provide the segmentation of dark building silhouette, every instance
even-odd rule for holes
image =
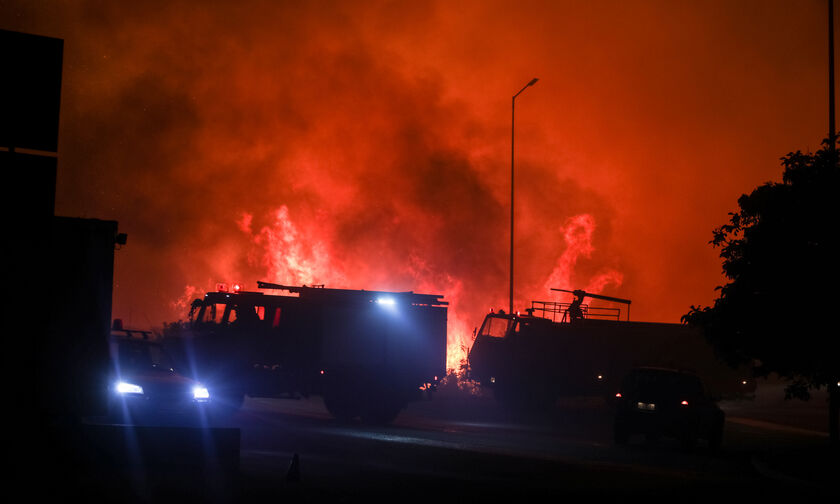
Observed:
[[[28,487],[28,494],[56,490],[65,495],[127,497],[137,490],[145,498],[192,494],[195,489],[230,496],[239,462],[239,429],[176,429],[103,425],[94,419],[104,417],[107,407],[105,380],[111,365],[108,344],[111,324],[115,250],[126,243],[126,234],[119,233],[117,221],[55,216],[55,203],[63,40],[0,30],[0,51],[5,73],[0,81],[0,170],[5,177],[6,246],[12,257],[6,261],[16,302],[8,313],[20,328],[8,333],[3,382],[14,389],[24,430],[17,438],[14,452],[34,459],[17,464],[37,470],[39,478],[46,475],[51,483],[43,488]],[[131,484],[139,473],[158,481],[149,488],[136,489]],[[170,474],[175,474],[175,485],[165,484]]]

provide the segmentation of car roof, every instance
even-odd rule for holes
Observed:
[[[643,366],[632,369],[628,374],[643,372],[656,372],[677,374],[699,378],[695,373],[687,370],[672,368],[649,366]]]

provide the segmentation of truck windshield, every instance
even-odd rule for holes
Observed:
[[[503,338],[507,332],[511,321],[507,318],[488,316],[485,320],[483,325],[479,334],[483,336],[487,336],[497,338]]]

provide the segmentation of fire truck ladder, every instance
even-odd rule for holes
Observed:
[[[314,300],[339,302],[345,301],[410,304],[415,305],[440,306],[448,305],[448,301],[441,301],[443,295],[425,294],[418,294],[411,291],[401,292],[376,291],[326,288],[322,286],[291,286],[267,282],[258,281],[257,285],[259,289],[284,290],[297,294],[302,298],[306,298]]]

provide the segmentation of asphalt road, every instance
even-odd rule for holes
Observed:
[[[204,463],[191,464],[190,454],[141,464],[142,471],[130,470],[128,480],[120,469],[97,463],[91,479],[78,488],[106,483],[103,494],[143,501],[175,500],[311,502],[369,502],[383,499],[416,502],[492,502],[555,498],[576,501],[608,501],[707,502],[712,499],[782,502],[829,498],[833,503],[839,495],[835,481],[840,471],[837,454],[828,449],[826,404],[817,397],[807,403],[784,401],[780,384],[761,384],[756,400],[721,403],[727,417],[722,448],[714,452],[702,443],[688,451],[675,440],[634,438],[624,447],[612,442],[612,409],[603,399],[573,398],[561,400],[549,415],[526,415],[505,411],[493,399],[452,386],[443,388],[431,399],[410,404],[390,426],[342,423],[330,418],[319,397],[298,400],[249,398],[233,417],[212,422],[224,436],[233,433],[240,437],[236,470],[208,468]],[[166,430],[172,440],[201,434],[201,429]],[[140,444],[159,438],[155,430],[137,433]],[[124,483],[106,485],[111,477]],[[107,431],[102,446],[110,443]]]
[[[827,435],[812,427],[821,411],[818,403],[802,404],[779,402],[761,394],[753,401],[722,404],[728,416],[722,450],[714,453],[701,443],[693,450],[684,450],[676,440],[662,439],[652,442],[635,437],[628,446],[616,446],[612,441],[612,409],[602,399],[573,398],[560,401],[552,414],[545,416],[514,414],[499,407],[491,398],[446,389],[431,400],[412,403],[390,427],[340,423],[330,419],[319,398],[295,400],[247,399],[243,409],[229,423],[241,429],[241,468],[243,493],[256,498],[271,497],[308,501],[351,501],[382,497],[413,501],[474,499],[498,501],[529,497],[570,497],[587,501],[635,498],[662,501],[706,501],[710,498],[745,498],[776,502],[807,497],[818,498],[836,494],[832,474],[840,465],[826,453]],[[785,423],[773,422],[761,416],[765,410],[770,417],[783,415]],[[765,387],[764,391],[774,397],[775,387]],[[297,467],[291,468],[294,454],[298,455]]]

